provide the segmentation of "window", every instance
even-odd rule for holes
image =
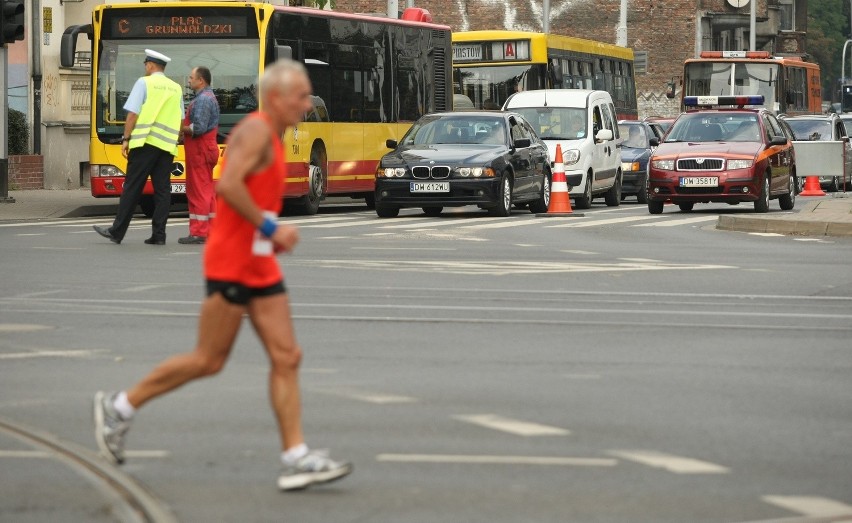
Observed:
[[[795,31],[795,4],[794,0],[779,0],[780,24],[780,29],[783,31]]]

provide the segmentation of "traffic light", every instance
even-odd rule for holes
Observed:
[[[2,9],[0,9],[0,45],[3,45],[24,39],[24,10],[25,12],[24,0],[0,0],[2,3]]]

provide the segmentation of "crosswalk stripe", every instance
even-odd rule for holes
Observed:
[[[649,223],[637,224],[631,225],[634,227],[671,227],[708,221],[716,221],[719,216],[699,216],[695,217],[671,220]]]
[[[659,216],[654,216],[649,215],[645,216],[631,216],[599,220],[593,220],[545,226],[545,228],[577,228],[592,227],[602,225],[616,224],[655,219],[659,219]]]
[[[352,221],[344,223],[313,223],[305,225],[300,225],[300,228],[326,228],[347,227],[351,227],[365,225],[378,225],[406,220],[411,221],[412,217],[405,217],[385,219],[380,219],[376,217],[368,219]]]
[[[545,222],[552,223],[553,220],[557,220],[572,219],[568,218],[555,217],[546,219],[542,218],[526,218],[522,220],[514,220],[491,224],[464,226],[465,229],[487,229],[504,228],[539,224]]]
[[[639,450],[614,450],[607,453],[610,455],[638,463],[680,474],[721,474],[728,473],[729,469],[725,467],[711,463],[695,459],[682,457],[653,451]]]
[[[768,503],[800,514],[805,516],[816,517],[848,516],[852,516],[852,506],[832,499],[820,497],[798,496],[763,496],[762,500]]]
[[[566,435],[571,434],[568,430],[536,423],[511,419],[491,414],[484,414],[482,415],[459,415],[453,416],[455,419],[488,428],[523,436],[543,436]]]

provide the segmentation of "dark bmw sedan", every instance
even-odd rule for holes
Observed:
[[[509,216],[513,205],[529,204],[530,212],[545,213],[549,205],[551,176],[546,145],[539,139],[527,121],[517,113],[494,111],[470,111],[428,114],[422,117],[412,126],[399,143],[388,139],[387,146],[394,150],[383,157],[376,172],[375,207],[379,217],[395,217],[403,207],[421,207],[427,215],[439,215],[444,207],[476,205],[496,216]]]

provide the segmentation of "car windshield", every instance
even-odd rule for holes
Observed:
[[[733,142],[752,142],[761,140],[760,128],[757,114],[751,113],[696,113],[682,115],[673,125],[666,137],[665,142],[689,141],[694,142],[722,141]]]
[[[429,116],[422,118],[415,123],[402,139],[401,145],[442,144],[489,144],[493,145],[506,143],[506,134],[503,116],[459,116]]]
[[[802,119],[787,119],[786,121],[793,131],[795,139],[801,141],[832,141],[832,126],[830,121],[826,120]]]
[[[586,108],[544,107],[522,107],[516,108],[512,107],[512,111],[519,113],[531,124],[540,138],[544,140],[561,140],[586,138]]]
[[[648,137],[644,126],[640,124],[619,124],[619,134],[625,138],[621,146],[632,148],[644,149],[648,147]]]

